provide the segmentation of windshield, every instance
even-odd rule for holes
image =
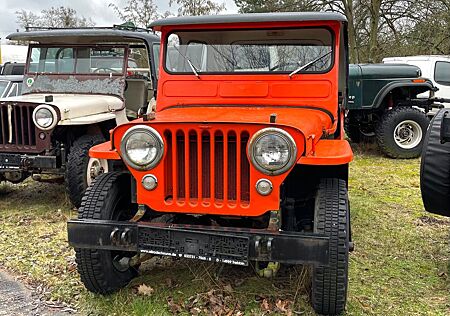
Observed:
[[[333,38],[331,32],[324,28],[300,28],[296,29],[227,30],[207,31],[183,31],[171,33],[167,40],[167,47],[165,57],[165,64],[166,70],[172,73],[189,73],[193,74],[210,73],[290,73],[306,65],[308,66],[301,69],[300,73],[320,73],[327,72],[331,68],[333,59],[332,48]]]
[[[125,70],[124,68],[126,47],[110,46],[103,46],[99,47],[32,47],[29,62],[28,73],[66,74],[123,74]],[[132,67],[136,67],[135,62]]]
[[[10,81],[0,80],[0,97],[4,97],[4,95],[8,86],[9,82]]]

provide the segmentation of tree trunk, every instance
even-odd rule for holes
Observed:
[[[382,0],[372,0],[370,4],[369,11],[371,16],[370,17],[369,41],[369,52],[368,61],[372,63],[374,62],[378,62],[379,55],[378,52],[378,31],[380,19],[380,14],[381,4]]]

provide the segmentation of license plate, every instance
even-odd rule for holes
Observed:
[[[0,154],[0,169],[19,169],[21,164],[21,160],[20,155]]]
[[[245,266],[248,266],[249,244],[249,237],[245,236],[225,235],[214,234],[214,232],[205,232],[181,230],[161,229],[157,229],[149,227],[139,228],[139,249],[143,252],[158,255],[169,256],[214,262]]]

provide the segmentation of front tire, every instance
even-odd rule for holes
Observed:
[[[134,257],[134,253],[103,250],[75,248],[77,268],[83,283],[88,290],[95,293],[104,294],[110,294],[120,289],[128,284],[137,274],[137,270],[133,267],[126,266],[122,262],[127,262],[129,258]],[[99,176],[87,190],[80,207],[78,219],[123,220],[121,221],[129,220],[133,215],[133,206],[131,203],[131,191],[126,189],[130,184],[130,175],[126,173],[114,172],[110,172]]]
[[[331,315],[339,315],[344,311],[347,298],[348,274],[349,246],[349,207],[346,184],[345,181],[338,179],[322,179],[320,183],[315,202],[314,227],[314,233],[328,236],[330,241],[329,246],[329,264],[316,266],[313,268],[312,285],[312,304],[315,310],[318,314]]]
[[[376,134],[379,147],[384,154],[392,158],[416,158],[420,156],[422,149],[426,131],[429,124],[429,120],[425,113],[415,108],[407,107],[396,107],[384,114],[377,128]]]
[[[92,171],[96,172],[95,176],[108,171],[108,162],[104,160],[93,159],[89,157],[89,151],[92,146],[99,144],[105,141],[103,137],[98,135],[84,135],[75,140],[71,148],[67,158],[66,173],[65,177],[66,183],[66,189],[70,200],[73,205],[78,208],[80,207],[82,198],[87,188],[91,183],[94,178],[91,174]]]

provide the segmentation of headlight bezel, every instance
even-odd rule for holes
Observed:
[[[46,131],[51,130],[57,125],[58,119],[57,113],[55,109],[53,107],[46,104],[41,104],[34,109],[32,115],[33,122],[35,126],[41,130],[42,130]],[[36,118],[36,114],[43,109],[48,111],[51,113],[52,117],[52,123],[48,126],[47,127],[39,125]]]
[[[162,137],[157,130],[149,126],[145,125],[137,125],[128,129],[122,137],[120,145],[121,156],[125,163],[134,169],[142,171],[150,170],[156,167],[161,161],[164,154],[164,142]],[[143,132],[149,135],[149,137],[154,137],[157,141],[158,145],[158,150],[156,155],[154,159],[150,162],[144,165],[138,164],[131,160],[126,150],[127,141],[129,140],[132,135],[137,132]]]
[[[274,176],[279,175],[284,173],[288,170],[295,164],[297,156],[297,146],[295,141],[293,137],[286,131],[282,129],[273,127],[268,127],[260,130],[255,133],[251,138],[248,144],[247,149],[247,153],[250,160],[252,164],[256,169],[264,174]],[[257,161],[254,154],[255,152],[255,144],[263,137],[270,134],[276,134],[282,138],[288,144],[290,156],[286,164],[279,169],[273,170],[269,170],[260,165]]]

